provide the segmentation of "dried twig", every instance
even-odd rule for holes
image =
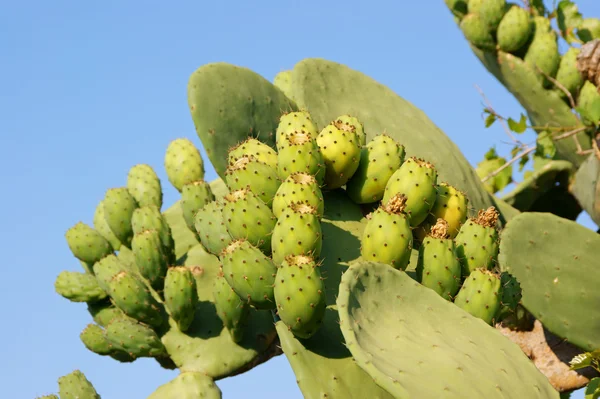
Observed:
[[[536,150],[536,147],[528,147],[522,152],[514,157],[499,168],[494,171],[480,181],[484,182],[495,176],[508,167],[518,160],[522,158],[532,152]]]
[[[542,75],[556,86],[567,95],[568,98],[570,103],[571,108],[575,109],[576,105],[574,100],[571,94],[562,84],[552,77],[544,72],[536,63],[536,68]],[[579,121],[579,118],[576,114],[576,116]]]
[[[476,90],[479,92],[487,106],[487,110],[492,114],[498,119],[500,120],[506,133],[514,143],[521,144],[523,144],[518,140],[517,140],[513,134],[511,132],[508,126],[505,122],[505,119],[495,112],[491,104],[480,87],[477,85],[475,85]]]
[[[582,132],[588,129],[588,127],[586,126],[582,126],[572,130],[555,137],[553,137],[553,140],[557,141],[562,140],[569,137],[574,136],[581,132]]]

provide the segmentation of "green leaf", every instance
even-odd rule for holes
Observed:
[[[485,154],[483,159],[490,160],[498,158],[498,155],[494,145],[494,147],[491,147]]]
[[[485,127],[488,128],[493,124],[496,120],[497,119],[495,115],[490,113],[486,118],[485,121]]]
[[[527,117],[523,114],[521,114],[521,117],[518,123],[513,119],[511,118],[508,119],[508,123],[509,127],[513,132],[521,134],[522,133],[526,130],[527,126]]]
[[[556,153],[556,148],[551,136],[548,131],[543,131],[538,134],[536,141],[537,146],[536,147],[536,155],[543,157],[553,158]]]
[[[528,154],[524,156],[519,160],[519,172],[521,172],[526,165],[529,160],[529,156]]]
[[[587,352],[577,355],[571,360],[569,364],[571,370],[576,370],[588,367],[598,366],[598,362],[600,362],[600,349],[592,352]]]
[[[559,28],[565,40],[569,43],[577,42],[578,40],[573,32],[580,26],[583,21],[583,16],[579,13],[577,5],[573,2],[569,0],[561,0],[557,7],[557,20]]]

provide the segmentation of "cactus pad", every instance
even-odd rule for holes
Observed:
[[[221,399],[222,395],[221,391],[211,378],[199,372],[183,371],[173,380],[157,388],[158,389],[147,398],[150,399],[195,399],[199,398],[206,399]]]
[[[102,289],[93,275],[86,273],[64,271],[60,273],[55,281],[55,289],[58,294],[73,302],[98,302],[106,298],[107,296],[106,292]]]
[[[79,399],[83,398],[88,399],[100,399],[100,397],[91,383],[80,370],[76,370],[71,373],[61,377],[58,380],[60,399]]]
[[[92,264],[100,260],[104,257],[112,253],[112,248],[108,241],[97,231],[81,221],[68,230],[65,235],[69,247],[74,256],[84,262]]]
[[[129,170],[127,178],[127,189],[137,202],[139,206],[153,205],[160,209],[162,208],[163,200],[162,185],[156,173],[151,166],[144,164],[137,164]]]

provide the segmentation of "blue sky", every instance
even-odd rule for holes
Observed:
[[[521,110],[517,102],[475,59],[442,1],[273,1],[249,2],[135,1],[71,2],[62,0],[3,3],[0,27],[0,132],[0,171],[6,192],[0,199],[4,212],[0,240],[3,244],[3,279],[4,327],[0,331],[3,364],[2,391],[7,398],[26,399],[57,391],[57,378],[80,367],[106,399],[143,398],[176,375],[145,359],[126,365],[90,353],[79,341],[79,333],[90,320],[84,306],[71,303],[54,293],[53,281],[61,270],[80,270],[65,242],[64,231],[80,220],[91,224],[95,207],[107,188],[124,185],[128,169],[136,163],[149,163],[164,181],[165,208],[177,200],[177,192],[168,184],[163,164],[164,151],[171,140],[185,136],[201,146],[187,108],[186,86],[189,75],[200,65],[222,60],[250,68],[271,80],[279,70],[288,69],[305,57],[323,57],[366,73],[418,106],[456,142],[471,163],[476,164],[491,145],[498,144],[498,151],[505,156],[511,149],[500,142],[507,139],[499,125],[485,130],[480,116],[483,104],[474,84],[480,85],[499,113],[518,117]],[[283,355],[244,375],[218,382],[225,398],[302,398],[291,370]],[[600,16],[600,4],[592,0],[579,0],[580,10],[587,16]],[[207,168],[207,181],[216,177],[213,168]],[[590,227],[589,218],[580,219]]]

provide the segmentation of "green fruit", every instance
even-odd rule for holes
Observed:
[[[522,297],[522,290],[520,284],[516,278],[507,272],[502,272],[500,276],[502,288],[501,307],[497,317],[497,321],[502,321],[511,316],[517,316],[517,310]]]
[[[293,98],[292,81],[292,71],[287,70],[279,72],[274,78],[273,84],[281,90],[287,97],[291,99]]]
[[[103,202],[105,219],[108,225],[115,235],[124,246],[129,247],[133,236],[132,219],[133,214],[138,205],[135,199],[125,187],[107,189]]]
[[[182,266],[178,267],[172,267],[168,269],[165,279],[164,286],[164,292],[165,304],[169,311],[171,317],[177,324],[180,331],[187,331],[194,320],[195,313],[198,302],[198,296],[196,286],[196,281],[190,268]]]
[[[166,255],[167,253],[169,265],[175,263],[175,245],[171,230],[171,229],[164,216],[156,206],[150,205],[136,209],[132,217],[132,226],[135,235],[146,230],[158,230]]]
[[[583,84],[584,80],[577,68],[577,57],[580,52],[580,48],[570,47],[562,57],[556,75],[556,80],[575,98]]]
[[[55,291],[60,295],[73,302],[87,302],[89,303],[98,302],[106,298],[107,294],[100,286],[97,280],[93,275],[86,273],[64,271],[60,273],[55,281]]]
[[[135,234],[132,243],[132,250],[137,267],[140,273],[154,288],[158,289],[162,288],[169,263],[169,259],[162,244],[159,231],[157,230],[146,230]]]
[[[60,399],[101,399],[101,398],[96,391],[90,382],[81,371],[76,370],[71,373],[61,377],[58,380]]]
[[[66,232],[65,236],[68,245],[71,251],[76,258],[84,262],[92,264],[98,261],[112,253],[112,248],[108,241],[98,232],[83,222],[78,222]]]
[[[98,204],[95,210],[93,221],[94,229],[108,241],[113,251],[117,251],[121,248],[121,243],[114,233],[113,233],[108,224],[105,218],[104,211],[104,202],[102,199]]]
[[[228,154],[228,164],[233,165],[236,161],[245,156],[252,157],[263,163],[277,170],[277,152],[268,145],[254,138],[248,138],[241,142],[230,150]]]
[[[474,270],[480,268],[491,270],[496,264],[499,250],[499,235],[496,226],[499,214],[493,206],[485,210],[479,210],[477,218],[471,218],[462,225],[455,239],[457,247],[456,248],[458,256],[461,262],[463,278],[470,275]]]
[[[213,292],[213,298],[217,313],[223,324],[228,330],[234,342],[239,343],[243,338],[249,313],[249,307],[247,302],[242,301],[227,281],[221,271],[216,277]]]
[[[148,327],[131,319],[117,319],[110,323],[106,328],[104,334],[106,338],[111,344],[113,348],[126,352],[135,358],[142,357],[153,357],[166,354],[165,348],[155,331]]]
[[[110,288],[109,283],[116,274],[123,271],[128,270],[127,266],[116,256],[113,253],[97,262],[93,266],[93,270],[98,284],[106,293],[110,294]]]
[[[199,151],[190,140],[183,138],[179,138],[170,142],[165,153],[164,164],[168,178],[172,185],[181,193],[184,185],[191,182],[204,179],[205,173],[203,160]]]
[[[467,6],[467,1],[463,0],[445,0],[445,2],[447,6],[455,17],[461,19],[466,15],[468,11]]]
[[[356,117],[348,115],[342,115],[335,119],[332,123],[340,130],[349,132],[353,132],[357,135],[359,144],[361,147],[366,145],[366,135],[364,131],[364,127],[362,123]]]
[[[274,291],[275,299],[277,306],[277,315],[297,338],[307,339],[313,336],[321,326],[325,315],[326,301],[324,280],[321,276],[320,268],[311,256],[288,256],[277,270]]]
[[[468,8],[468,12],[470,13],[474,13],[478,14],[486,0],[467,0]]]
[[[461,282],[461,265],[456,252],[456,247],[454,242],[448,235],[448,224],[444,219],[439,219],[423,242],[419,249],[419,255],[416,270],[418,281],[425,286],[433,290],[445,299],[450,300],[454,297],[460,288]]]
[[[496,35],[499,49],[505,52],[513,53],[519,50],[527,43],[533,32],[533,24],[530,16],[526,10],[516,5],[512,5],[504,15],[498,26]]]
[[[286,208],[293,202],[302,202],[315,208],[320,219],[323,215],[324,209],[324,204],[323,195],[319,185],[315,177],[308,173],[298,172],[292,174],[285,179],[278,190],[273,201],[273,212],[275,217],[279,218]]]
[[[181,202],[180,202],[184,219],[187,226],[191,231],[195,232],[195,214],[207,204],[215,200],[215,197],[208,183],[203,180],[186,183],[182,188]]]
[[[384,192],[382,202],[387,203],[397,194],[403,194],[406,198],[406,204],[404,210],[408,217],[411,227],[415,227],[422,223],[426,218],[434,205],[437,194],[436,188],[437,180],[437,172],[434,166],[430,163],[412,156],[404,162],[394,173],[387,182]]]
[[[471,272],[464,282],[453,303],[472,315],[481,319],[491,325],[495,323],[497,314],[500,309],[502,294],[502,286],[500,277],[495,273],[483,268],[478,268]]]
[[[357,170],[360,160],[360,155],[361,149],[358,136],[353,129],[345,130],[347,125],[338,127],[334,122],[324,128],[319,134],[316,141],[324,160],[326,170],[325,175],[325,184],[328,189],[334,189],[344,186]]]
[[[483,22],[488,26],[491,31],[495,31],[498,27],[498,26],[504,15],[506,10],[506,0],[487,0],[483,1],[479,8],[478,12]]]
[[[306,255],[315,258],[319,258],[322,247],[322,230],[316,208],[304,203],[292,203],[289,207],[284,210],[278,219],[272,234],[272,258],[274,263],[279,266],[285,259],[288,255]]]
[[[275,305],[273,293],[273,286],[277,269],[273,261],[257,248],[248,241],[241,239],[233,242],[224,249],[220,257],[223,267],[223,272],[226,280],[240,298],[258,309],[274,309]]]
[[[112,346],[110,342],[106,338],[104,334],[104,330],[96,324],[90,324],[80,333],[80,339],[87,349],[97,354],[102,355],[108,355],[115,350]]]
[[[291,112],[283,114],[280,119],[276,132],[276,145],[278,152],[287,145],[287,137],[294,132],[300,133],[304,133],[310,136],[311,138],[316,139],[318,134],[317,128],[309,113],[305,111],[299,111],[295,112]]]
[[[127,178],[127,188],[140,206],[153,205],[160,209],[162,208],[163,200],[163,196],[161,182],[152,167],[146,164],[139,164],[132,167],[129,172]]]
[[[112,277],[109,282],[110,294],[116,306],[120,308],[125,314],[135,319],[155,327],[159,327],[163,322],[163,320],[160,306],[157,301],[153,297],[142,281],[127,271],[121,271]]]
[[[529,46],[527,51],[524,57],[524,61],[528,64],[538,73],[540,73],[545,86],[547,87],[551,84],[545,76],[547,75],[553,78],[557,73],[560,63],[561,57],[558,48],[557,38],[553,31],[552,33],[547,33],[535,35],[534,39]]]
[[[469,201],[465,193],[446,183],[442,182],[436,186],[436,199],[434,205],[424,223],[415,229],[412,233],[421,241],[427,235],[431,227],[440,219],[445,220],[448,224],[447,233],[449,238],[454,239],[458,233],[462,225],[467,219],[468,215]]]
[[[405,270],[410,260],[413,238],[408,218],[404,211],[406,204],[406,199],[403,195],[397,194],[386,203],[379,206],[368,218],[361,241],[361,255],[364,260],[388,264],[397,269]]]
[[[202,245],[212,254],[217,255],[231,242],[232,238],[228,231],[223,218],[223,203],[220,199],[209,203],[197,212],[195,218],[195,229]]]
[[[579,94],[577,101],[577,107],[582,109],[584,112],[593,110],[597,106],[593,105],[599,101],[600,101],[600,95],[597,88],[593,83],[588,80],[586,80],[583,85]],[[584,119],[587,119],[584,114]]]
[[[480,49],[490,51],[495,51],[496,45],[494,38],[490,32],[488,27],[479,15],[474,13],[469,13],[460,21],[460,28],[465,38],[474,46]]]
[[[251,244],[258,247],[264,252],[269,254],[271,250],[271,235],[276,223],[276,219],[270,208],[257,196],[248,189],[240,189],[227,194],[224,198],[223,217],[225,224],[229,233],[233,239],[245,239]]]
[[[320,186],[324,183],[326,168],[325,161],[320,151],[316,141],[309,134],[302,132],[292,132],[284,139],[287,144],[280,149],[278,153],[278,171],[279,177],[283,180],[296,173],[306,173],[314,176]]]
[[[404,163],[405,151],[404,146],[398,143],[388,135],[381,134],[374,137],[366,146],[362,148],[360,160],[358,168],[350,180],[346,183],[346,191],[348,195],[355,203],[360,204],[371,203],[379,201],[383,198],[384,193],[387,183],[396,170]]]
[[[266,204],[270,206],[275,195],[281,183],[278,173],[276,169],[260,161],[252,156],[248,155],[240,158],[228,167],[226,171],[226,182],[230,191],[240,190],[246,187],[262,200]]]

